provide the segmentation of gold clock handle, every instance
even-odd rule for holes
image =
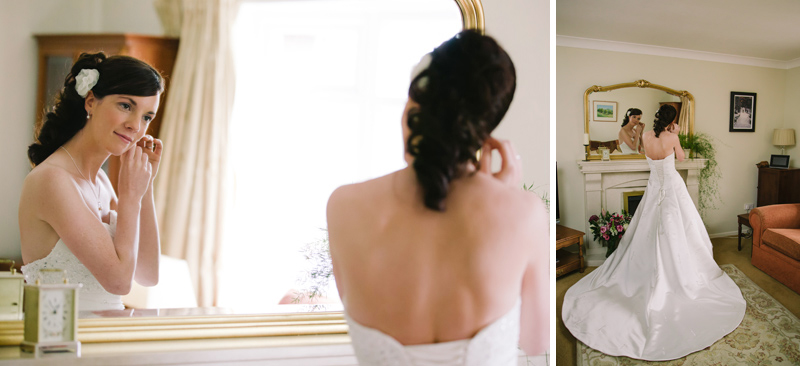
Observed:
[[[40,285],[41,283],[42,273],[53,274],[59,273],[59,271],[62,275],[62,280],[64,284],[68,283],[68,280],[66,276],[66,270],[54,268],[46,268],[40,270],[35,281],[36,285]]]
[[[9,271],[10,271],[12,275],[16,274],[15,261],[10,259],[0,259],[0,263],[8,263],[10,264]]]

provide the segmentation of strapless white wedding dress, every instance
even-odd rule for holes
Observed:
[[[63,269],[69,283],[79,283],[83,285],[79,291],[78,300],[78,311],[123,310],[124,306],[120,295],[115,295],[107,292],[87,268],[78,260],[60,238],[50,253],[45,257],[22,266],[21,270],[27,283],[34,283],[41,269]],[[109,218],[110,224],[103,223],[113,239],[115,235],[117,216],[116,211],[110,211]]]
[[[349,326],[349,334],[360,366],[426,366],[430,365],[451,366],[477,366],[481,365],[506,366],[517,365],[520,324],[520,315],[521,303],[519,299],[512,309],[497,320],[480,330],[473,338],[440,343],[416,345],[403,345],[390,336],[378,330],[361,325],[349,317],[345,310],[345,318]]]
[[[706,348],[738,327],[744,316],[746,305],[740,290],[727,274],[722,271],[714,260],[709,236],[680,175],[675,168],[674,153],[662,160],[647,160],[651,171],[644,196],[616,250],[603,264],[570,288],[565,295],[562,311],[562,318],[566,326],[575,337],[590,347],[609,355],[656,361],[675,359]]]

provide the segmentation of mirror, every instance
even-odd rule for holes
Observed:
[[[584,92],[584,116],[585,134],[584,143],[588,160],[601,160],[603,148],[608,149],[610,159],[644,159],[643,147],[626,145],[622,134],[632,135],[652,130],[654,117],[661,104],[667,103],[677,108],[680,133],[692,135],[694,128],[694,97],[687,91],[680,91],[643,80],[638,80],[634,82],[602,86],[593,85]],[[622,128],[626,115],[631,107],[641,110],[641,126],[628,124],[627,128]]]
[[[317,335],[338,336],[334,341],[345,342],[347,328],[341,311],[329,311],[308,313],[310,307],[298,305],[292,310],[290,304],[287,308],[275,309],[272,314],[258,313],[245,313],[231,314],[219,309],[200,308],[169,311],[150,309],[146,309],[114,313],[107,317],[81,318],[79,322],[79,341],[86,343],[121,342],[187,339],[232,338],[300,335]],[[484,30],[484,18],[481,0],[438,0],[450,6],[455,1],[461,16],[461,24],[464,29],[473,29]],[[17,345],[22,341],[23,329],[22,321],[0,321],[0,345]],[[261,286],[258,281],[248,277],[244,278],[240,277],[240,282],[245,282],[250,291],[257,292]],[[292,341],[293,345],[316,342],[312,336],[308,340]],[[401,111],[389,122],[394,122],[399,130]],[[413,31],[414,27],[408,25],[399,31]],[[402,75],[407,88],[408,72]],[[450,33],[451,37],[459,29],[455,29]],[[380,62],[374,58],[367,58],[374,62]],[[459,16],[454,12],[456,8],[452,8],[454,16]],[[438,39],[436,45],[445,39]],[[418,60],[421,54],[413,56]],[[396,139],[400,141],[399,131]],[[413,7],[404,3],[402,6]]]

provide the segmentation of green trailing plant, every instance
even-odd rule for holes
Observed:
[[[711,137],[704,133],[697,133],[693,135],[679,134],[681,146],[686,149],[691,149],[691,158],[700,157],[708,160],[705,166],[699,173],[699,195],[698,210],[703,217],[709,210],[717,208],[716,203],[719,199],[718,181],[721,177],[721,175],[716,158],[716,151],[714,146],[711,141]]]

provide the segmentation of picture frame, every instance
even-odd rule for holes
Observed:
[[[592,117],[593,121],[604,122],[617,122],[617,102],[611,101],[600,101],[596,100],[592,102]]]
[[[769,168],[773,168],[784,169],[788,169],[789,167],[790,156],[788,155],[780,155],[772,154],[770,158]]]
[[[731,92],[730,101],[730,111],[729,132],[755,132],[756,114],[756,109],[757,105],[756,100],[757,94],[748,92]]]

